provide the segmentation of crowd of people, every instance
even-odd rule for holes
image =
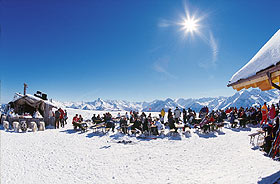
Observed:
[[[147,114],[144,112],[140,113],[135,111],[126,112],[123,116],[119,112],[114,119],[109,112],[104,114],[102,116],[94,114],[91,119],[92,123],[98,124],[103,122],[107,128],[112,128],[113,132],[115,128],[115,121],[120,123],[120,128],[124,133],[128,133],[128,127],[133,132],[138,131],[142,133],[150,131],[156,127],[157,127],[157,131],[151,131],[155,133],[160,130],[166,127],[173,129],[177,132],[177,128],[176,124],[180,124],[184,125],[183,130],[187,127],[190,128],[197,128],[201,129],[205,133],[216,130],[219,126],[223,126],[226,119],[228,119],[231,126],[231,128],[237,128],[238,123],[240,128],[246,128],[249,123],[255,125],[259,124],[266,130],[273,125],[274,119],[278,116],[279,112],[279,108],[278,103],[276,109],[274,105],[267,107],[265,102],[264,107],[251,107],[245,109],[241,107],[238,109],[235,107],[228,108],[224,110],[213,110],[209,112],[208,107],[203,107],[200,111],[197,118],[196,112],[189,108],[180,110],[177,106],[173,113],[170,108],[166,113],[163,108],[157,117],[152,117],[151,113]],[[83,118],[77,114],[73,119],[73,124],[82,122]],[[56,118],[56,122],[62,118],[62,114]]]
[[[119,124],[117,129],[124,134],[139,134],[160,135],[166,129],[172,130],[176,133],[178,133],[178,127],[182,129],[183,133],[188,128],[195,128],[199,129],[204,133],[215,131],[224,126],[225,119],[229,122],[230,128],[246,128],[250,124],[260,127],[266,134],[263,146],[263,148],[267,153],[270,148],[279,128],[279,104],[268,106],[265,102],[264,105],[247,108],[240,107],[238,110],[235,106],[224,110],[209,111],[208,107],[203,107],[197,116],[196,112],[189,108],[180,110],[177,106],[174,112],[170,109],[166,112],[163,108],[157,117],[152,117],[151,113],[147,114],[144,112],[140,113],[135,111],[126,112],[123,116],[119,112],[115,118],[108,112],[102,116],[93,114],[91,121],[96,125],[101,124],[109,130],[115,131],[116,125]],[[73,123],[75,130],[79,124],[83,121],[82,117],[77,114],[73,119],[72,123]]]
[[[273,103],[270,107],[265,103],[264,102],[263,106],[259,106],[247,108],[246,109],[242,108],[242,107],[238,109],[236,108],[230,108],[225,111],[229,114],[229,121],[231,125],[232,128],[236,128],[239,122],[239,127],[246,128],[247,124],[259,125],[261,129],[265,132],[264,144],[260,147],[267,153],[271,150],[272,144],[276,137],[279,136],[279,113],[280,107],[279,109],[279,105],[277,102],[276,107]]]
[[[50,117],[54,118],[54,125],[55,129],[58,129],[59,127],[60,125],[63,129],[66,123],[67,125],[67,118],[68,120],[67,111],[62,109],[63,108],[59,108],[55,111],[56,112],[50,111]]]
[[[176,134],[178,131],[178,127],[182,128],[183,133],[186,128],[200,128],[204,130],[216,130],[219,124],[223,122],[223,120],[227,118],[226,114],[223,110],[213,111],[209,113],[200,113],[199,117],[197,117],[196,112],[189,108],[181,111],[178,107],[172,112],[171,108],[166,112],[163,108],[157,117],[152,117],[151,113],[147,114],[144,112],[140,113],[135,111],[126,112],[123,116],[119,112],[115,118],[108,112],[102,116],[94,114],[91,119],[92,122],[97,125],[97,124],[104,123],[105,128],[111,128],[113,132],[115,128],[115,122],[119,123],[118,129],[123,133],[128,134],[130,129],[130,133],[140,133],[144,134],[148,133],[150,134],[159,135],[167,126],[169,130],[173,130]],[[77,126],[81,121],[81,117],[78,117],[78,113],[73,119],[73,124],[75,129],[79,126]]]

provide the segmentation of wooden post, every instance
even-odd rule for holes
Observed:
[[[280,90],[280,86],[276,85],[278,84],[273,83],[271,77],[271,73],[269,72],[265,73],[267,74],[268,80],[270,84],[270,85],[279,90]]]
[[[26,91],[27,85],[28,84],[24,83],[24,95],[26,95]]]

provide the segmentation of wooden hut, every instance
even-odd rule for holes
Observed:
[[[11,121],[20,121],[25,120],[28,122],[33,121],[37,122],[40,121],[44,121],[46,125],[52,124],[52,117],[50,113],[52,110],[52,108],[56,108],[56,106],[51,102],[47,100],[44,100],[40,97],[28,94],[24,95],[18,93],[17,92],[13,101],[9,102],[9,107],[14,109],[14,113],[18,116],[11,118],[10,122],[11,124]],[[42,118],[35,118],[31,116],[37,111],[41,114]]]

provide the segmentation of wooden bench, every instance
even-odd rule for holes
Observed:
[[[174,130],[176,129],[170,129],[168,134],[171,136],[174,136],[179,133]]]
[[[190,129],[187,125],[185,128],[185,125],[181,123],[182,124],[177,124],[176,122],[175,127],[178,128],[180,130],[184,133],[190,133]],[[186,129],[185,130],[185,131],[182,130]]]
[[[105,128],[105,122],[101,122],[103,123],[96,124],[90,127],[94,130],[92,131],[96,132],[98,129],[102,129]]]
[[[265,131],[261,130],[258,130],[257,132],[247,135],[250,136],[250,144],[255,145],[254,142],[255,142],[255,138],[257,135],[257,145],[259,145],[259,143],[260,137],[264,137]]]
[[[77,122],[73,123],[74,129],[78,128],[77,127],[82,131],[80,132],[83,132],[87,131],[88,127],[88,124],[85,122]]]
[[[217,123],[217,127],[219,131],[221,131],[225,124],[224,122],[219,122],[221,123]]]

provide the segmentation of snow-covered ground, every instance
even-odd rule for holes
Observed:
[[[44,183],[141,183],[238,183],[270,183],[280,176],[280,163],[264,156],[262,152],[258,150],[254,150],[249,143],[249,134],[256,131],[256,128],[251,128],[240,130],[232,130],[225,127],[222,132],[211,134],[201,134],[191,129],[191,136],[171,137],[167,137],[149,140],[150,139],[138,139],[111,132],[105,135],[99,133],[93,133],[91,129],[87,133],[74,132],[70,120],[64,129],[47,129],[46,131],[33,133],[33,132],[22,133],[6,132],[0,129],[1,139],[1,183],[21,184]],[[82,114],[86,119],[91,117],[94,111],[87,111],[68,109],[70,119],[75,113]],[[131,144],[116,143],[120,140],[132,140]]]

